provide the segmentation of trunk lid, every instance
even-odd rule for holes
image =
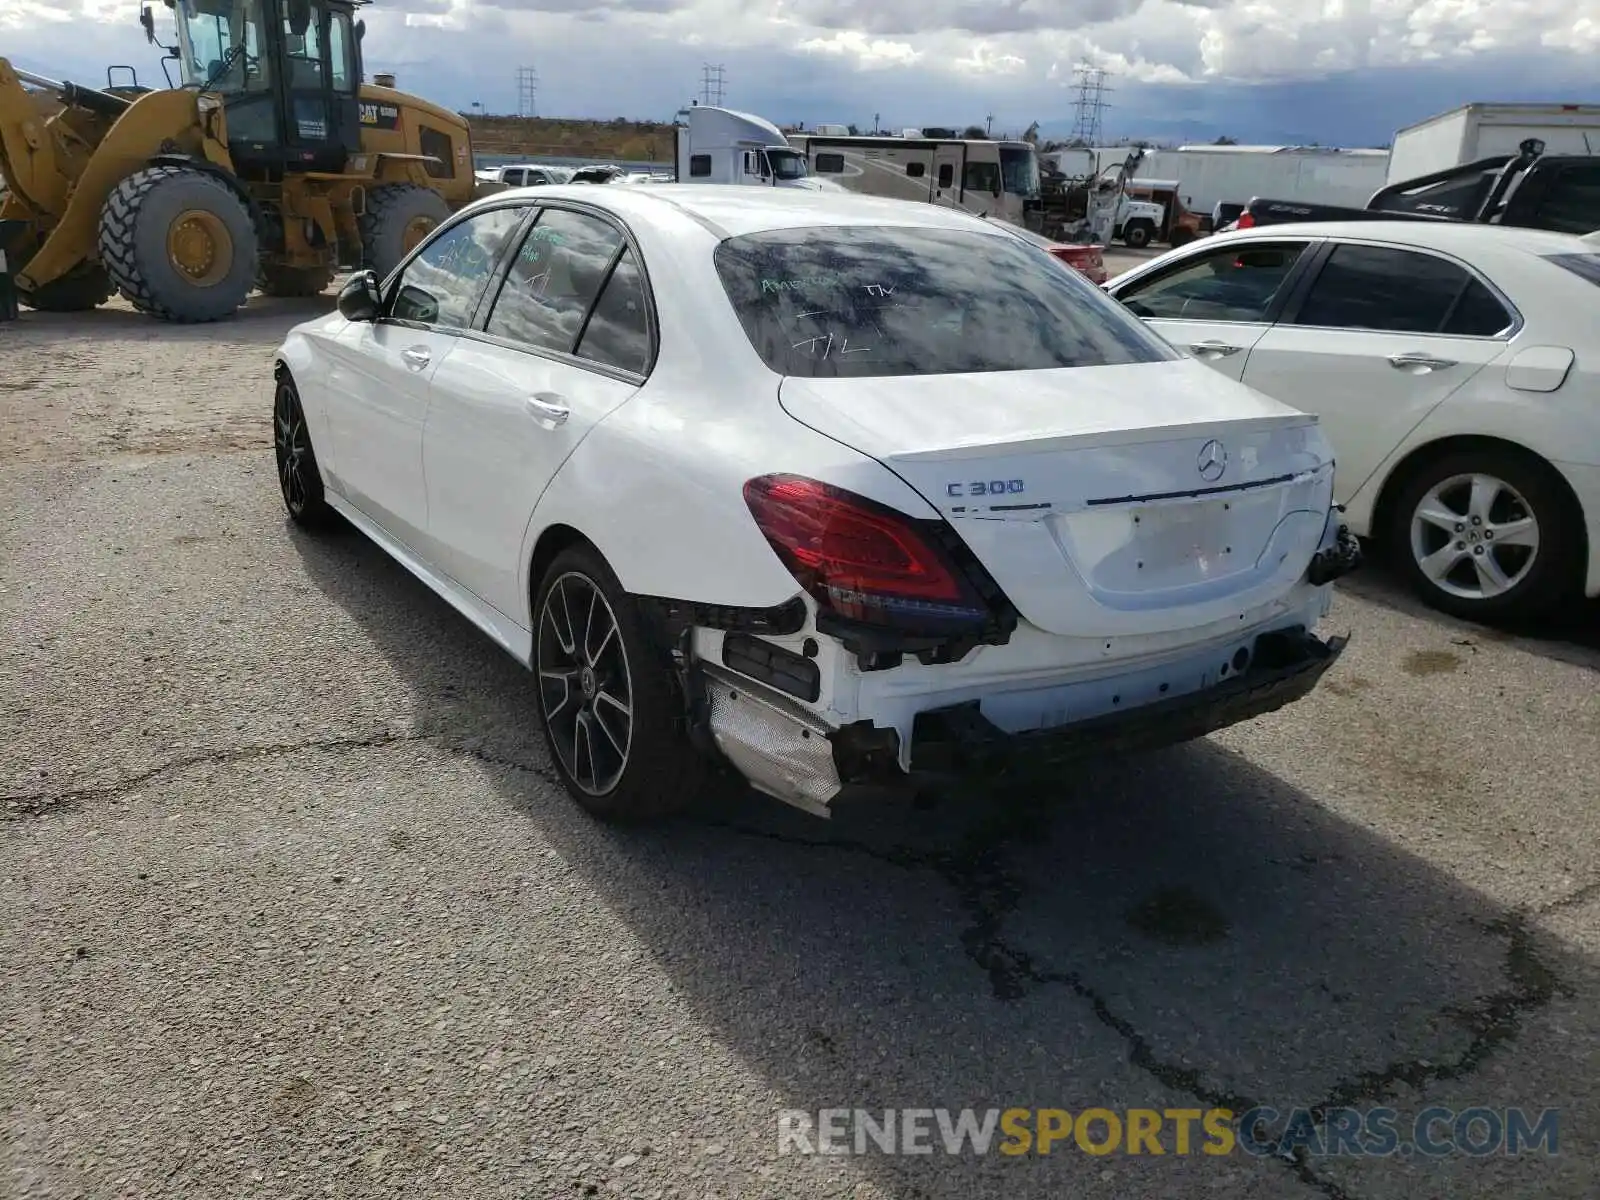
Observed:
[[[1268,398],[1192,360],[1040,371],[830,379],[785,378],[780,403],[792,418],[885,464],[944,516],[1028,621],[1051,633],[1070,636],[1134,635],[1203,626],[1274,600],[1299,580],[1321,540],[1332,498],[1332,457],[1315,418]]]

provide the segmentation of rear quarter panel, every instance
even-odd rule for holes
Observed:
[[[536,505],[524,537],[520,573],[530,584],[532,556],[543,532],[559,524],[576,529],[596,545],[629,592],[726,605],[764,607],[784,603],[802,590],[760,533],[743,499],[744,482],[768,472],[793,472],[835,484],[924,518],[938,514],[882,464],[803,426],[783,412],[778,400],[780,378],[762,363],[738,322],[712,264],[715,236],[686,216],[667,215],[633,225],[651,288],[661,346],[651,377],[636,395],[597,425],[566,461]]]

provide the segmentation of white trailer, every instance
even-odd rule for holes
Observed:
[[[1221,205],[1244,205],[1254,196],[1363,207],[1373,193],[1385,184],[1387,157],[1386,151],[1284,146],[1198,146],[1169,150],[1146,150],[1138,178],[1178,179],[1180,197],[1188,210],[1215,217]],[[1092,163],[1118,163],[1127,153],[1127,147],[1064,151],[1056,153],[1057,170],[1072,177],[1093,171]]]
[[[1388,162],[1386,183],[1397,183],[1496,155],[1515,155],[1522,141],[1532,138],[1544,141],[1546,155],[1600,156],[1600,105],[1545,103],[1474,103],[1467,104],[1397,131]]]

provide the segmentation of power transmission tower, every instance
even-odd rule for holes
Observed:
[[[532,66],[522,66],[517,69],[518,104],[518,115],[524,117],[536,117],[536,100],[539,80],[536,69]]]
[[[720,64],[704,64],[702,75],[701,104],[713,106],[722,106],[725,89],[725,67]]]
[[[1075,143],[1091,147],[1098,146],[1103,136],[1103,116],[1105,109],[1111,107],[1105,97],[1113,90],[1105,84],[1109,74],[1105,69],[1096,67],[1085,57],[1075,68],[1074,74],[1077,91],[1075,106],[1075,120],[1072,139]]]

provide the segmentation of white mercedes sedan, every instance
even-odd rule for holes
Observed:
[[[950,209],[857,196],[700,185],[539,187],[485,197],[437,228],[387,280],[357,274],[341,291],[337,313],[296,326],[276,352],[274,423],[282,494],[292,521],[311,529],[338,513],[536,674],[540,728],[571,796],[601,819],[638,819],[678,809],[718,770],[819,816],[842,798],[891,784],[920,788],[999,761],[1021,764],[1186,741],[1306,695],[1345,646],[1317,633],[1335,578],[1356,566],[1360,553],[1332,501],[1334,461],[1317,421],[1181,355],[1103,292],[1003,227]]]

